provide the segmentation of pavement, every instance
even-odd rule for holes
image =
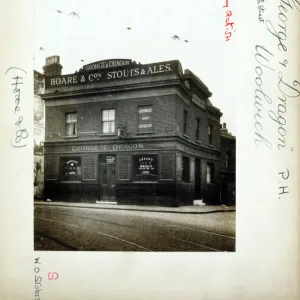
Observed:
[[[224,212],[235,212],[235,206],[224,206],[202,205],[187,206],[175,207],[170,207],[150,206],[128,205],[119,205],[114,202],[111,203],[107,202],[97,203],[79,203],[61,202],[57,202],[35,201],[34,204],[38,206],[66,207],[79,208],[88,208],[112,210],[134,211],[157,212],[169,213],[188,214],[204,214]]]

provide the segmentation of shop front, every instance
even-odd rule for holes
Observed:
[[[200,152],[184,149],[182,145],[174,141],[154,143],[148,142],[77,145],[72,144],[64,145],[47,143],[45,147],[45,157],[46,167],[45,181],[47,197],[55,201],[88,202],[92,203],[103,202],[116,202],[120,204],[152,205],[175,206],[192,204],[193,200],[201,197],[201,189],[205,192],[206,186],[207,168],[209,157],[200,158]]]
[[[72,201],[89,202],[94,203],[100,201],[106,202],[109,201],[125,204],[152,204],[173,205],[176,198],[175,154],[176,150],[175,143],[165,142],[163,143],[114,143],[110,144],[70,145],[72,144],[62,146],[48,143],[45,147],[45,160],[47,165],[45,177],[47,197],[53,200],[60,201]]]

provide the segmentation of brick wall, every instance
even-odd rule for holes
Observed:
[[[234,138],[222,137],[221,138],[221,142],[222,146],[221,151],[221,158],[222,164],[221,169],[225,170],[225,156],[227,151],[230,152],[231,156],[231,166],[227,169],[235,171],[236,165],[236,141]]]
[[[177,206],[176,197],[176,186],[175,182],[165,183],[131,183],[117,183],[117,198],[118,204],[125,204],[148,205],[173,206]]]
[[[209,114],[204,110],[197,106],[196,106],[191,100],[189,104],[185,102],[179,97],[177,97],[176,104],[177,132],[179,136],[184,137],[183,127],[184,119],[184,111],[185,109],[188,113],[187,133],[186,134],[189,138],[188,140],[192,142],[196,142],[196,118],[200,119],[200,137],[201,145],[206,146],[209,144],[208,137],[208,126],[209,124],[213,125],[213,141],[212,145],[217,149],[221,148],[220,147],[220,118],[214,115],[213,118],[209,118]]]
[[[167,135],[175,133],[176,127],[175,113],[176,109],[175,96],[169,95],[171,96],[150,97],[146,98],[124,99],[120,101],[111,100],[111,101],[71,105],[53,106],[46,106],[46,141],[61,140],[65,135],[65,114],[69,112],[77,112],[77,123],[78,133],[95,132],[101,133],[101,109],[115,108],[116,112],[115,119],[116,128],[121,123],[127,125],[127,137],[135,136],[138,131],[138,106],[153,104],[153,120],[154,132],[161,135]],[[93,139],[92,135],[87,138]]]
[[[53,201],[64,201],[62,202],[69,201],[76,202],[95,203],[98,198],[98,184],[94,183],[61,183],[57,181],[53,181],[45,180],[45,199],[50,199]]]

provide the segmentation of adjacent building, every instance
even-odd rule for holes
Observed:
[[[190,70],[183,70],[180,62],[175,60],[148,64],[142,64],[126,59],[110,59],[89,64],[73,74],[61,75],[62,67],[58,55],[47,58],[44,68],[45,88],[39,95],[45,103],[45,115],[46,119],[44,151],[45,165],[45,197],[55,201],[89,202],[94,203],[101,201],[113,201],[119,204],[162,205],[167,206],[190,205],[194,199],[203,199],[205,203],[220,204],[221,169],[227,170],[223,165],[222,139],[220,131],[220,118],[222,114],[218,108],[214,107],[209,99],[212,95],[207,86]]]
[[[44,93],[44,88],[45,84],[44,79],[44,75],[34,70],[34,199],[44,199],[44,157],[43,144],[45,137],[45,119],[44,102],[39,95]]]
[[[221,161],[222,163],[220,173],[220,181],[221,203],[223,205],[235,205],[236,195],[236,140],[235,136],[231,135],[226,127],[226,123],[223,123],[223,125],[221,128]]]

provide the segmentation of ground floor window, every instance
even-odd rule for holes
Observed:
[[[150,155],[147,154],[143,155],[137,155],[133,156],[133,176],[134,180],[139,181],[157,181],[157,172],[158,168],[157,163],[157,155]]]
[[[184,157],[183,155],[182,160],[182,180],[183,182],[187,182],[187,183],[189,182],[190,174],[190,164],[189,160],[190,161],[188,157]]]
[[[62,157],[64,158],[60,158],[60,177],[62,181],[80,181],[81,179],[81,158],[79,157]]]
[[[207,162],[207,183],[213,183],[214,181],[214,164],[209,162],[208,164]]]

